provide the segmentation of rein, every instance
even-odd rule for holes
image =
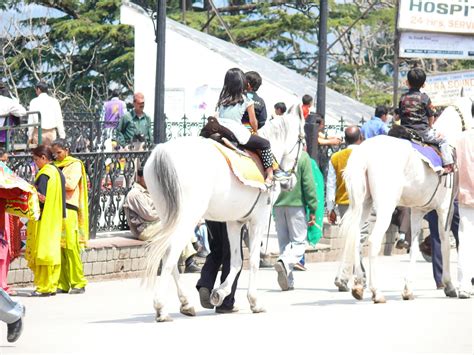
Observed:
[[[426,204],[421,207],[422,208],[424,208],[430,205],[436,195],[438,191],[439,186],[441,185],[441,181],[442,177],[440,175],[438,178],[438,183],[434,192],[433,193],[431,197]]]
[[[304,137],[302,134],[298,134],[298,139],[294,146],[292,148],[287,154],[287,155],[291,153],[295,148],[296,147],[298,147],[297,155],[294,163],[292,167],[289,171],[285,171],[290,174],[295,173],[297,166],[300,154],[301,148],[304,143]],[[273,158],[277,165],[279,169],[283,171],[285,170],[281,169],[281,165],[278,161],[274,155],[273,154]]]

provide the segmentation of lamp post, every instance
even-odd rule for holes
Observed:
[[[326,99],[326,82],[327,60],[327,31],[328,9],[328,0],[320,0],[319,35],[318,71],[317,102],[316,111],[324,118],[325,117]]]
[[[154,144],[163,143],[166,141],[166,129],[164,107],[164,99],[165,87],[164,83],[165,77],[165,46],[166,24],[166,0],[157,0],[156,5],[156,12],[155,39],[157,46],[156,65],[155,88],[155,100],[153,134]]]
[[[153,125],[153,142],[156,144],[166,142],[166,128],[164,108],[164,96],[165,88],[164,84],[165,68],[165,48],[166,26],[166,0],[156,0],[156,8],[153,10],[150,6],[148,1],[144,0],[131,0],[131,2],[143,8],[146,12],[150,14],[153,24],[155,33],[156,51],[156,63],[155,86],[154,116]]]

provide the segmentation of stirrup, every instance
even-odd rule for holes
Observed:
[[[273,180],[278,181],[283,181],[287,180],[291,178],[291,174],[288,173],[288,172],[281,170],[275,170],[273,176]]]

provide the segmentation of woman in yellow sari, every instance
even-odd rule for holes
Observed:
[[[59,280],[61,264],[61,250],[60,245],[63,221],[66,215],[65,202],[65,182],[64,177],[58,168],[52,164],[53,156],[51,149],[47,146],[41,145],[32,150],[33,159],[39,170],[35,177],[35,186],[38,192],[38,196],[40,203],[41,214],[39,221],[29,221],[27,231],[27,246],[25,255],[29,266],[34,275],[34,282],[36,289],[31,295],[43,297],[55,295]]]
[[[61,272],[57,292],[62,293],[79,294],[84,293],[87,282],[83,272],[83,265],[81,259],[81,250],[84,248],[89,236],[88,209],[88,200],[87,179],[83,163],[79,160],[69,155],[69,145],[65,139],[56,139],[52,145],[52,150],[56,160],[54,164],[61,170],[65,177],[66,199],[66,218],[63,228],[63,232],[61,242]]]

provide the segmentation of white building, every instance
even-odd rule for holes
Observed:
[[[225,74],[228,69],[238,67],[245,71],[257,71],[262,77],[263,83],[258,93],[266,102],[268,114],[273,113],[273,105],[281,100],[288,106],[301,102],[301,97],[305,94],[316,95],[317,82],[301,75],[267,58],[248,50],[183,25],[167,18],[166,31],[165,91],[165,112],[169,120],[178,121],[185,115],[192,120],[199,121],[203,115],[209,115],[214,113],[216,102],[222,87]],[[156,47],[154,30],[151,18],[141,7],[124,0],[121,9],[121,23],[132,25],[135,30],[135,62],[134,66],[135,90],[145,93],[146,106],[145,111],[153,118],[156,57]],[[328,88],[326,96],[326,124],[337,124],[342,116],[347,122],[358,123],[363,116],[366,121],[372,116],[374,109]]]

